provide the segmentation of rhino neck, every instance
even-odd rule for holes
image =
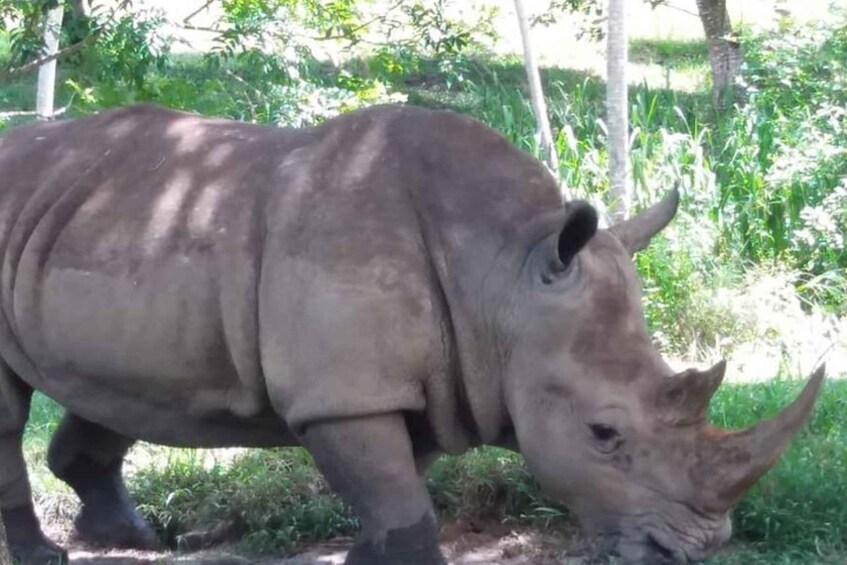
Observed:
[[[456,334],[462,385],[482,443],[512,447],[513,423],[508,411],[505,395],[508,362],[512,348],[513,323],[523,315],[519,307],[522,292],[527,290],[524,280],[526,265],[551,238],[555,239],[561,225],[562,209],[557,207],[517,224],[521,228],[487,232],[487,238],[480,236],[478,241],[446,250],[443,281],[450,308],[450,315]],[[494,237],[493,233],[499,233],[501,237]]]
[[[454,114],[406,107],[395,113],[386,131],[391,139],[389,161],[399,162],[398,179],[409,194],[440,296],[449,393],[439,392],[442,404],[455,410],[439,408],[441,417],[463,431],[468,443],[496,443],[510,427],[503,391],[504,357],[508,355],[509,345],[503,339],[502,315],[513,301],[523,265],[532,247],[531,239],[524,238],[525,227],[539,218],[561,209],[560,191],[555,179],[540,162],[512,145],[504,136],[472,119]]]
[[[548,209],[530,220],[522,218],[496,225],[481,225],[472,229],[439,225],[440,230],[425,229],[429,251],[445,305],[445,329],[451,344],[451,366],[464,427],[469,430],[472,444],[493,444],[509,447],[513,428],[506,404],[504,380],[511,345],[508,337],[510,320],[521,313],[515,311],[521,289],[521,276],[526,262],[540,241],[547,239],[559,229],[562,213],[560,208]]]

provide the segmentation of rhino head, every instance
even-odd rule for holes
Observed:
[[[587,529],[597,534],[628,563],[684,563],[701,559],[727,541],[731,534],[730,510],[752,484],[772,466],[811,412],[823,378],[823,368],[818,370],[798,398],[775,418],[743,431],[726,431],[706,422],[708,402],[724,377],[724,361],[705,371],[689,370],[675,375],[651,343],[640,302],[640,283],[630,257],[672,220],[678,205],[677,192],[637,216],[610,229],[597,231],[597,214],[587,203],[568,203],[562,229],[537,243],[524,266],[521,297],[511,308],[521,319],[510,319],[504,391],[518,446],[534,476],[547,493],[573,510]]]

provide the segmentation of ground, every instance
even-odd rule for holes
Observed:
[[[562,549],[566,541],[563,537],[529,531],[515,531],[497,524],[487,524],[482,531],[467,526],[455,525],[446,528],[442,535],[444,553],[453,565],[576,565],[588,562],[585,557],[568,555]],[[249,563],[258,563],[262,565],[341,565],[353,540],[339,539],[315,545],[304,552],[289,558],[266,558],[255,560],[248,559],[225,547],[211,551],[180,554],[129,551],[97,552],[71,546],[71,558],[73,565],[130,565],[156,562],[161,564],[198,563],[205,565],[239,565]]]

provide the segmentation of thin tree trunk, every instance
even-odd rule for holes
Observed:
[[[539,69],[532,48],[528,22],[522,0],[514,0],[515,7],[519,24],[522,40],[525,64],[530,90],[531,101],[537,124],[540,150],[542,157],[553,174],[558,178],[559,176],[558,157],[549,120]],[[568,199],[569,195],[566,187],[561,184],[562,199]]]
[[[11,556],[8,549],[7,538],[4,524],[2,519],[0,519],[0,565],[11,565],[12,563]]]
[[[70,0],[70,5],[75,14],[79,17],[79,16],[90,17],[92,12],[91,7],[90,0]]]
[[[39,69],[36,106],[37,117],[41,120],[48,120],[53,118],[56,71],[56,60],[52,59],[42,65]],[[45,48],[44,55],[51,56],[58,52],[64,9],[60,1],[57,7],[49,9],[46,16],[44,35]]]
[[[609,0],[608,12],[607,57],[607,120],[610,172],[610,210],[613,221],[618,222],[629,217],[631,203],[631,189],[629,184],[628,109],[628,91],[627,72],[628,51],[625,8],[625,0]]]
[[[731,21],[726,6],[726,0],[697,0],[697,7],[708,43],[710,64],[712,72],[713,92],[715,105],[719,109],[723,109],[732,105],[736,94],[741,94],[735,90],[735,79],[743,62],[743,54],[740,44],[733,38]]]

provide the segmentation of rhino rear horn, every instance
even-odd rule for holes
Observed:
[[[594,207],[584,201],[574,201],[565,204],[565,216],[563,226],[558,238],[558,257],[563,267],[567,267],[576,255],[596,233],[598,225],[598,215]]]
[[[822,364],[814,373],[799,396],[786,408],[772,419],[764,421],[747,430],[721,433],[705,438],[703,456],[699,472],[706,488],[714,498],[712,502],[719,508],[727,510],[737,503],[743,495],[777,460],[794,436],[810,416],[825,376],[825,368]]]
[[[651,238],[668,225],[675,215],[678,208],[680,197],[678,189],[674,188],[663,200],[641,212],[635,216],[616,225],[610,230],[630,253],[633,254],[646,248]]]
[[[664,379],[659,387],[656,404],[664,421],[673,424],[683,424],[704,422],[711,398],[724,379],[726,367],[726,361],[722,360],[707,370],[703,371],[691,369],[677,375]]]

